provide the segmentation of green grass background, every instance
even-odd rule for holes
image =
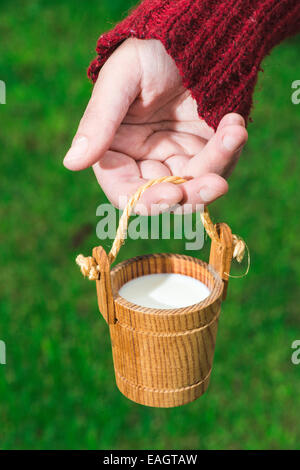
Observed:
[[[1,172],[0,337],[7,344],[7,364],[0,366],[0,449],[292,449],[299,448],[300,366],[291,365],[291,342],[300,338],[300,248],[299,187],[300,107],[291,103],[291,82],[300,78],[299,61],[300,38],[294,38],[277,47],[264,63],[265,73],[261,75],[255,96],[254,123],[249,126],[250,140],[231,181],[228,196],[211,206],[214,219],[228,222],[234,230],[246,239],[252,254],[251,271],[246,279],[231,281],[228,299],[224,305],[219,328],[213,374],[208,392],[194,403],[174,409],[153,409],[134,404],[121,395],[115,386],[108,330],[97,309],[94,284],[83,280],[73,261],[78,252],[89,253],[98,242],[95,234],[96,208],[105,199],[90,170],[79,173],[68,172],[62,165],[62,159],[70,143],[91,91],[91,85],[86,78],[86,67],[93,55],[97,36],[124,15],[133,3],[125,0],[53,1],[5,1],[1,0],[1,43],[0,78],[7,83],[7,105],[0,105]],[[184,241],[127,241],[118,260],[147,252],[162,251],[184,252]],[[208,241],[205,250],[194,255],[207,259]]]

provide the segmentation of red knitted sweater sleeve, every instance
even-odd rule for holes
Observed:
[[[130,37],[142,39],[159,39],[174,60],[182,77],[184,86],[189,90],[197,103],[199,116],[215,129],[223,116],[229,112],[238,112],[248,119],[252,103],[252,96],[261,62],[274,46],[287,37],[300,31],[300,0],[144,0],[129,16],[112,30],[99,38],[97,46],[97,57],[91,64],[88,71],[89,76],[94,82],[103,64],[122,41]]]

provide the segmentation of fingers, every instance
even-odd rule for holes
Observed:
[[[164,163],[165,166],[169,168],[171,174],[182,177],[185,177],[186,173],[186,169],[188,164],[190,160],[190,158],[186,156],[176,155],[167,159]]]
[[[64,160],[64,164],[68,169],[75,170],[81,170],[90,166],[99,160],[104,154],[109,147],[119,126],[127,112],[129,107],[139,93],[140,74],[138,62],[134,49],[128,45],[119,47],[103,67],[94,88],[91,99],[81,120],[71,147]]]
[[[235,113],[229,113],[222,118],[219,124],[218,129],[220,129],[226,126],[231,125],[240,125],[243,127],[245,127],[245,121],[243,117],[239,114]]]
[[[205,174],[207,175],[192,179],[187,182],[180,185],[183,196],[181,202],[182,206],[176,209],[175,213],[179,213],[184,212],[184,213],[193,212],[200,209],[196,206],[203,205],[207,205],[213,202],[220,197],[226,194],[228,190],[228,183],[221,176],[214,174]]]
[[[145,160],[141,161],[138,161],[137,164],[140,171],[141,175],[144,179],[149,180],[156,178],[160,178],[166,176],[170,176],[171,172],[170,171],[166,165],[158,161],[154,160]]]
[[[180,204],[184,206],[176,209],[176,213],[183,211],[193,211],[197,210],[197,205],[204,204],[209,204],[226,193],[228,189],[228,184],[223,178],[215,174],[207,174],[198,178],[192,179],[183,184],[177,185],[170,183],[162,183],[151,187],[145,191],[136,205],[134,212],[141,215],[155,215],[169,210]],[[108,151],[102,159],[93,166],[94,171],[98,181],[106,195],[113,205],[123,210],[130,197],[148,180],[141,175],[138,165],[135,160],[125,155],[110,151]],[[148,162],[155,165],[163,165],[159,162]],[[158,177],[157,173],[154,177]]]
[[[100,161],[96,163],[93,167],[96,177],[103,190],[110,201],[113,205],[123,210],[130,196],[131,196],[148,180],[142,177],[138,166],[135,160],[123,154],[115,152],[108,151]],[[167,211],[171,207],[179,203],[183,196],[180,187],[170,183],[163,183],[149,188],[141,197],[135,208],[135,212],[144,215],[155,215],[163,211]],[[160,162],[149,162],[156,164]]]
[[[102,188],[107,197],[114,206],[119,208],[124,209],[129,196],[135,192],[138,188],[146,182],[141,176],[136,162],[131,158],[123,154],[111,151],[107,151],[100,161],[93,165],[93,169],[98,182]]]
[[[181,202],[183,195],[180,185],[176,185],[171,183],[162,183],[153,186],[145,191],[145,192],[140,199],[135,208],[135,212],[140,215],[148,216],[151,215],[158,215],[159,213],[166,212],[170,211],[171,208],[177,205]]]
[[[223,176],[228,177],[236,164],[240,155],[242,148],[246,142],[248,137],[244,120],[240,115],[231,113],[225,116],[221,121],[215,134],[208,142],[201,152],[191,159],[188,164],[186,170],[186,176],[191,176],[196,177],[208,173],[215,173]]]

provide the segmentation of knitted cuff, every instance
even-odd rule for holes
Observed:
[[[230,112],[241,113],[247,122],[252,104],[252,96],[261,62],[274,46],[286,37],[300,31],[300,0],[144,0],[129,16],[112,30],[99,38],[97,46],[97,57],[91,64],[88,70],[89,77],[95,82],[101,67],[121,42],[130,37],[142,39],[159,39],[174,60],[182,77],[184,86],[189,89],[198,106],[199,116],[215,129],[224,115]]]

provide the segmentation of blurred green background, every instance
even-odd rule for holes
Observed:
[[[91,91],[91,85],[86,77],[86,67],[93,57],[97,37],[122,17],[135,2],[123,0],[55,1],[1,1],[1,36],[0,78],[7,84],[7,105],[0,105],[1,127],[1,201],[0,337],[7,345],[7,365],[0,365],[0,449],[299,449],[300,367],[291,364],[291,343],[300,337],[300,248],[299,187],[300,107],[291,103],[291,82],[299,78],[299,37],[283,42],[264,62],[265,73],[261,74],[255,96],[254,123],[249,125],[250,140],[232,179],[228,195],[210,207],[215,221],[225,221],[248,242],[252,256],[251,272],[245,279],[231,281],[228,299],[224,305],[219,328],[212,379],[208,392],[194,403],[175,409],[153,409],[134,404],[121,395],[115,385],[108,330],[97,309],[94,283],[84,281],[73,261],[78,252],[89,254],[98,241],[95,234],[97,206],[105,199],[90,170],[79,173],[68,172],[62,165],[62,160],[72,138]],[[185,241],[149,241],[127,241],[118,260],[149,252],[168,251],[183,253]],[[204,251],[194,254],[206,260],[209,245],[207,240]]]

